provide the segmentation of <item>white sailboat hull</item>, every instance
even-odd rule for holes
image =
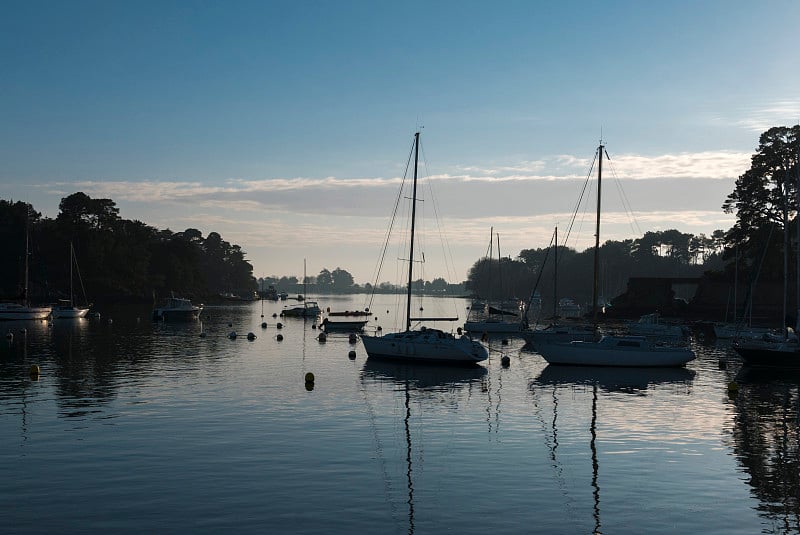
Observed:
[[[435,329],[427,329],[420,331],[408,331],[400,333],[392,333],[381,336],[372,336],[362,335],[361,340],[369,357],[413,361],[433,361],[451,363],[476,363],[488,359],[488,351],[483,345],[466,337],[455,338],[451,335]]]
[[[73,307],[56,307],[52,309],[51,314],[53,318],[59,319],[82,318],[86,316],[89,311],[89,308]]]
[[[679,347],[654,345],[642,337],[625,337],[607,336],[596,342],[575,341],[568,343],[560,343],[546,344],[538,348],[538,352],[549,364],[581,366],[649,367],[676,367],[683,366],[695,358],[694,352],[686,347]]]
[[[51,307],[36,307],[26,306],[14,303],[0,303],[0,320],[27,320],[46,319],[51,313]]]

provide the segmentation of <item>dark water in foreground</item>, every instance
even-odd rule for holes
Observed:
[[[265,533],[682,533],[800,533],[800,468],[797,377],[744,374],[737,357],[725,347],[696,345],[699,359],[678,370],[590,370],[549,368],[537,354],[522,350],[520,341],[493,342],[490,360],[471,370],[367,362],[361,344],[351,345],[346,336],[332,336],[320,344],[310,322],[284,318],[283,341],[276,340],[277,304],[252,304],[206,309],[203,339],[199,323],[179,325],[151,324],[147,307],[103,311],[103,319],[0,325],[15,330],[14,342],[0,341],[0,506],[3,532],[10,533],[215,533],[225,530]],[[341,310],[361,308],[361,295],[351,301],[319,299],[321,305]],[[230,329],[259,336],[253,341],[226,338]],[[42,367],[38,381],[28,377],[31,363]],[[735,379],[740,387],[738,395],[729,396],[727,384]],[[317,377],[312,389],[303,382],[307,371]],[[503,354],[511,358],[507,369],[500,364]]]

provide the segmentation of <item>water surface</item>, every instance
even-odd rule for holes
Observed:
[[[258,303],[206,308],[202,323],[175,324],[151,323],[149,307],[122,307],[103,310],[101,318],[1,324],[15,339],[0,344],[0,504],[8,533],[164,532],[383,533],[799,533],[798,383],[794,376],[751,373],[727,347],[694,343],[699,358],[683,370],[607,370],[548,367],[538,354],[523,349],[521,340],[491,340],[491,359],[474,368],[411,366],[367,360],[360,343],[352,344],[346,335],[332,335],[322,343],[312,321],[275,318],[283,303]],[[342,311],[363,308],[364,296],[319,298],[320,306]],[[373,305],[379,323],[395,323],[388,299]],[[32,363],[42,368],[38,380],[28,375]],[[739,395],[729,395],[728,383],[736,380]],[[312,386],[303,379],[309,371],[316,377]],[[250,331],[258,336],[252,342],[241,336]],[[466,302],[457,302],[463,322]]]

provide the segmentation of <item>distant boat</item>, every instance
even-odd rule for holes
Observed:
[[[38,307],[25,304],[15,303],[0,303],[0,321],[5,320],[23,320],[46,319],[51,313],[51,307]]]
[[[84,306],[76,306],[74,299],[74,290],[73,277],[74,271],[77,271],[78,277],[83,290],[83,285],[77,263],[77,259],[74,250],[73,244],[70,242],[70,296],[69,300],[62,300],[52,310],[52,318],[82,318],[86,316],[91,306],[88,303]],[[85,291],[83,291],[84,303],[87,303]]]
[[[504,317],[509,316],[517,318],[519,310],[513,312],[505,310],[498,304],[498,308],[490,305],[477,306],[473,301],[468,319],[464,325],[464,330],[471,333],[504,334],[517,333],[523,331],[523,324],[520,319],[515,319],[511,321],[507,321]],[[494,233],[493,226],[490,230],[490,241],[488,251],[486,258],[488,265],[491,265]],[[501,261],[499,241],[499,234],[497,234],[498,264],[498,273],[497,280],[501,280],[499,274],[500,261]],[[519,303],[514,303],[518,310],[520,307]]]
[[[298,296],[298,300],[302,302],[302,305],[293,307],[287,307],[281,312],[281,316],[288,317],[316,318],[323,312],[316,301],[307,301],[304,296],[306,291],[306,262],[304,258],[304,271],[303,278],[304,294]]]
[[[595,330],[592,326],[584,324],[563,324],[553,324],[541,329],[524,331],[523,336],[527,343],[538,350],[539,346],[556,343],[568,343],[574,341],[592,341],[596,338]]]
[[[607,335],[596,341],[573,341],[569,343],[554,343],[539,345],[536,349],[549,364],[571,365],[578,366],[660,367],[682,366],[695,358],[694,352],[687,346],[667,345],[653,342],[642,336],[623,336]],[[595,242],[593,293],[592,300],[593,322],[595,330],[597,323],[600,233],[602,164],[605,148],[601,141],[598,148],[597,203]]]
[[[52,309],[48,306],[32,306],[29,301],[29,232],[26,226],[26,231],[24,271],[23,289],[21,302],[8,302],[0,303],[0,320],[27,320],[44,319],[50,316]]]
[[[162,305],[153,310],[153,321],[190,321],[198,319],[203,309],[202,305],[193,305],[189,299],[184,298],[168,297]]]
[[[720,323],[716,323],[712,326],[716,338],[721,339],[759,339],[766,335],[774,332],[774,330],[766,327],[749,327],[742,324]]]
[[[408,277],[406,291],[406,323],[404,332],[390,333],[382,336],[362,335],[361,339],[369,358],[397,359],[407,361],[432,361],[455,364],[476,363],[488,359],[488,351],[483,345],[465,336],[456,337],[437,329],[430,329],[423,326],[418,330],[411,330],[411,299],[413,276],[415,227],[417,194],[417,185],[419,150],[419,131],[414,135],[414,149],[413,188],[411,198],[410,238],[408,260]]]
[[[328,318],[324,318],[319,326],[327,332],[361,332],[369,320],[338,320],[332,321]]]
[[[796,337],[778,341],[763,339],[759,340],[753,339],[739,339],[734,344],[734,349],[741,357],[745,364],[756,367],[779,368],[800,368],[800,346]]]
[[[629,333],[633,335],[646,336],[660,338],[688,338],[691,334],[689,330],[686,326],[666,323],[661,320],[660,314],[656,313],[652,313],[641,316],[637,322],[629,323],[627,326]]]

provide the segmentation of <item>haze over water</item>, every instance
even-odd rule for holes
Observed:
[[[14,340],[0,344],[0,471],[0,504],[8,533],[164,532],[381,533],[760,533],[798,533],[798,390],[792,378],[743,374],[738,358],[727,348],[694,343],[699,358],[680,370],[592,370],[548,367],[538,354],[522,349],[520,340],[492,341],[490,360],[475,368],[411,366],[366,360],[362,345],[333,334],[322,344],[310,321],[274,318],[282,303],[256,303],[206,308],[202,325],[151,323],[149,307],[121,307],[104,311],[101,319],[0,324],[14,333]],[[337,310],[363,309],[364,296],[318,297],[321,306]],[[388,297],[372,306],[382,325],[394,323]],[[741,387],[737,396],[729,396],[726,385],[735,379]],[[27,374],[32,363],[42,367],[37,381]],[[309,371],[316,376],[313,386],[303,380]],[[241,335],[233,341],[226,336],[232,329]],[[508,368],[500,364],[503,355],[511,357]],[[458,300],[462,318],[468,302]],[[251,342],[244,338],[249,330],[258,336]]]

